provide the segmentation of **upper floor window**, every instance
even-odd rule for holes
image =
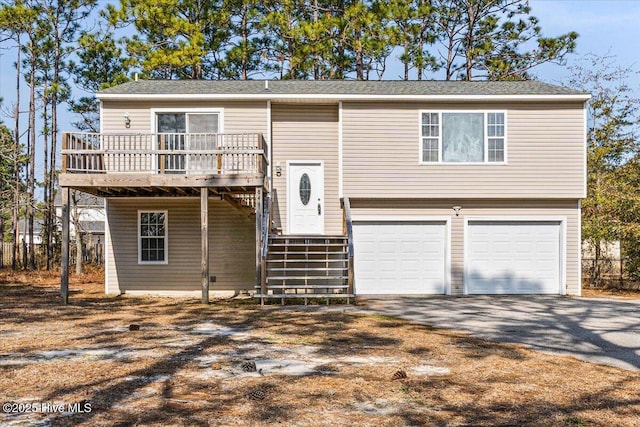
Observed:
[[[505,161],[505,112],[421,112],[421,163],[501,163]]]

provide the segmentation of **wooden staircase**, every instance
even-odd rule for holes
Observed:
[[[265,286],[258,287],[258,293],[254,296],[261,298],[262,304],[267,298],[280,299],[283,305],[286,298],[303,298],[306,305],[311,298],[325,298],[328,304],[330,298],[344,298],[348,303],[354,296],[350,288],[349,279],[350,264],[348,240],[346,236],[338,235],[303,235],[291,236],[269,235],[263,271]]]

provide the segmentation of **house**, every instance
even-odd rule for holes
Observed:
[[[213,291],[254,291],[260,297],[383,295],[580,294],[580,202],[586,195],[585,159],[586,93],[539,82],[385,81],[134,81],[99,92],[101,106],[101,133],[65,133],[63,144],[63,169],[59,181],[64,193],[72,188],[106,198],[106,293],[201,294],[205,302]]]
[[[75,225],[77,221],[84,243],[91,246],[91,245],[104,243],[104,226],[105,222],[104,199],[84,192],[77,191],[70,195],[70,215],[71,219],[70,226],[70,236],[75,238]],[[56,215],[59,221],[62,217],[62,198],[59,191],[54,198],[54,203]]]
[[[42,237],[44,228],[44,221],[38,218],[34,218],[33,241],[34,245],[41,245],[43,241]],[[29,244],[29,239],[28,222],[24,219],[20,219],[18,229],[18,241],[22,244],[24,243]]]

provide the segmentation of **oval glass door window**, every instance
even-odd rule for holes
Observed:
[[[301,202],[304,206],[308,205],[310,199],[311,193],[311,184],[309,175],[307,173],[303,173],[300,179],[299,188],[299,193]]]

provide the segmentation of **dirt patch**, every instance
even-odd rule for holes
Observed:
[[[490,343],[461,334],[379,316],[368,316],[333,307],[295,308],[261,307],[250,301],[217,300],[207,307],[188,299],[105,296],[101,282],[83,284],[73,277],[70,306],[60,306],[55,276],[19,277],[0,274],[0,403],[11,402],[16,406],[37,403],[90,405],[90,412],[64,411],[45,413],[0,414],[0,425],[256,425],[352,425],[375,426],[416,425],[603,425],[635,426],[640,418],[640,374],[565,358],[537,353],[519,346]],[[140,325],[139,330],[130,330],[131,324]]]
[[[582,297],[593,298],[611,298],[627,300],[640,300],[640,289],[636,290],[622,289],[610,288],[604,289],[587,287],[583,287],[582,292]]]

